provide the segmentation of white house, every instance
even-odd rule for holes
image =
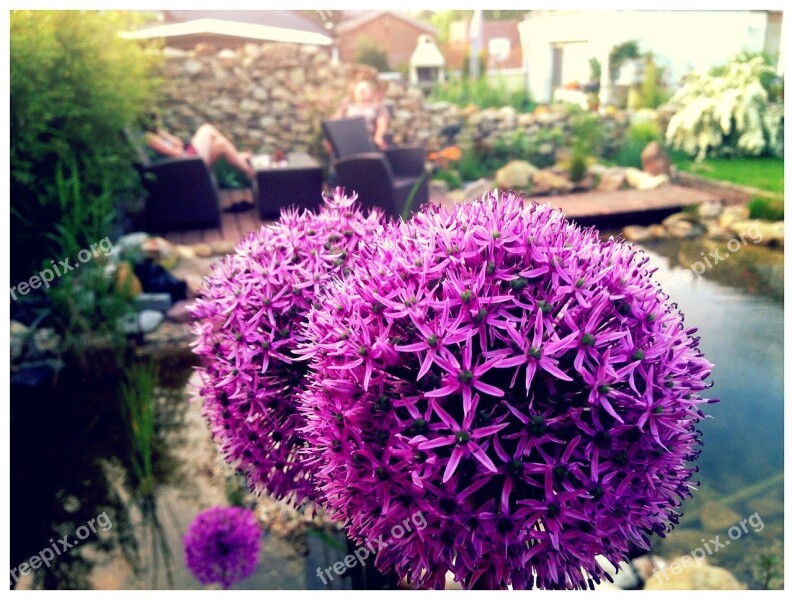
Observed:
[[[601,103],[604,107],[611,96],[608,60],[610,51],[616,45],[633,39],[639,42],[641,52],[653,52],[658,63],[666,69],[672,82],[677,82],[685,74],[694,70],[703,70],[727,61],[741,51],[764,51],[782,56],[782,11],[534,11],[519,25],[528,89],[536,101],[549,102],[558,88],[572,82],[587,83],[590,78],[590,58],[601,60]]]

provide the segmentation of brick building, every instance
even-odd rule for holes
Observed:
[[[355,62],[357,52],[363,43],[376,46],[387,54],[389,66],[393,69],[407,68],[412,54],[416,48],[420,35],[429,35],[436,39],[437,31],[432,27],[401,13],[394,11],[367,11],[344,20],[335,27],[333,32],[341,61],[347,63]]]

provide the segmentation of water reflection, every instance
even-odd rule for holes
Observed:
[[[728,528],[757,512],[765,525],[760,532],[751,531],[710,558],[710,562],[726,567],[754,587],[762,587],[763,576],[756,572],[762,554],[777,550],[782,558],[783,514],[783,252],[747,245],[704,272],[702,278],[681,286],[682,272],[719,244],[724,248],[725,242],[689,240],[656,243],[646,247],[658,279],[686,316],[686,323],[699,329],[702,350],[714,364],[712,397],[720,398],[720,403],[707,406],[705,411],[714,417],[702,423],[704,448],[699,460],[701,488],[684,508],[685,514],[679,529],[659,546],[663,554],[688,553],[716,534],[726,538]]]

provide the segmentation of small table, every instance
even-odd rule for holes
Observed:
[[[319,161],[304,153],[288,153],[286,162],[276,163],[259,156],[253,158],[252,164],[256,172],[254,180],[254,196],[258,207],[260,218],[266,220],[278,218],[282,208],[292,206],[314,210],[322,206],[323,174]]]

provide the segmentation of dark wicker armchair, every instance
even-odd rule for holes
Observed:
[[[142,180],[143,186],[148,196],[146,203],[145,225],[147,230],[153,232],[207,228],[221,228],[221,210],[217,184],[213,174],[200,157],[194,156],[177,157],[151,161],[135,136],[128,131],[124,132],[135,150],[137,158],[135,165]]]
[[[335,159],[333,164],[336,175],[336,183],[350,192],[355,191],[363,207],[381,207],[386,214],[398,218],[403,212],[413,190],[416,189],[411,204],[414,210],[429,200],[429,191],[425,163],[425,151],[420,147],[407,146],[391,148],[382,151],[375,145],[363,118],[323,121],[323,129],[334,151]]]

